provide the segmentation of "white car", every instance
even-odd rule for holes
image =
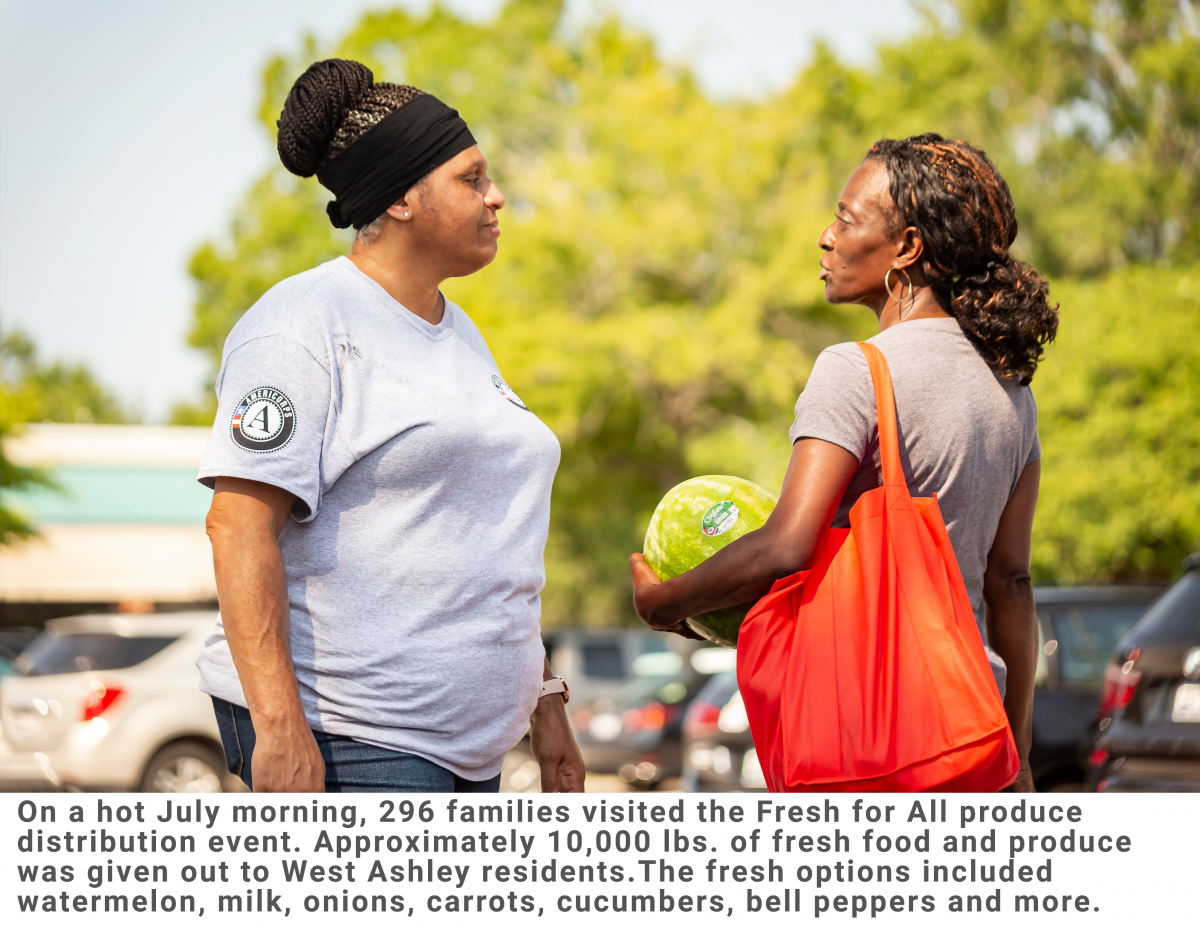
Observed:
[[[134,615],[89,615],[52,620],[17,660],[15,672],[0,681],[0,790],[68,789],[179,792],[241,791],[245,787],[227,771],[211,699],[199,690],[199,673],[194,663],[205,638],[213,629],[214,611]]]

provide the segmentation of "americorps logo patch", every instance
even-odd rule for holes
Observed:
[[[263,453],[279,450],[289,442],[294,432],[295,424],[294,408],[287,396],[275,388],[263,386],[255,389],[245,395],[235,408],[231,422],[231,435],[234,442],[246,450]]]

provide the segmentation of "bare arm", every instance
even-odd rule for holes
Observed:
[[[1032,708],[1038,648],[1038,631],[1030,567],[1033,523],[1040,481],[1040,460],[1026,466],[1002,514],[985,572],[984,595],[988,641],[1007,665],[1005,707],[1020,757],[1021,770],[1013,787],[1018,792],[1034,792],[1028,760],[1032,737]]]
[[[689,572],[662,583],[639,553],[630,557],[635,607],[640,617],[653,628],[693,635],[680,621],[697,614],[756,600],[766,593],[775,581],[807,567],[824,530],[829,526],[843,494],[859,463],[853,454],[829,442],[808,438],[796,442],[777,506],[764,526],[737,539]]]
[[[541,792],[584,792],[585,767],[567,717],[561,694],[555,693],[541,697],[531,717],[531,748],[541,772]],[[543,680],[554,678],[547,658],[543,666]]]
[[[284,565],[277,541],[295,501],[295,496],[270,484],[219,476],[205,526],[213,548],[215,574],[224,630],[254,724],[256,743],[251,766],[255,792],[324,791],[324,763],[304,713],[290,657],[288,603]]]

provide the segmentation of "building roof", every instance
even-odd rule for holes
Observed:
[[[213,600],[216,596],[210,545],[204,531],[204,520],[212,495],[195,477],[211,430],[203,428],[121,425],[76,425],[36,424],[25,426],[18,436],[5,441],[5,453],[15,464],[48,468],[58,489],[35,489],[5,495],[5,503],[28,516],[39,529],[39,538],[5,549],[0,566],[0,602],[117,602],[121,601],[186,602]]]
[[[5,441],[5,452],[13,463],[24,466],[56,467],[66,465],[84,466],[169,467],[198,469],[211,430],[206,427],[194,427],[36,423],[22,426],[18,435]]]

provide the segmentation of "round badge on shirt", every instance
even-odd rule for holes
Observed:
[[[235,408],[231,422],[231,435],[235,443],[246,450],[263,453],[279,450],[291,440],[295,426],[295,416],[294,409],[288,397],[275,388],[263,386],[255,389],[245,395]]]
[[[529,408],[499,375],[493,375],[491,379],[494,386],[501,395],[515,405],[529,412]]]

